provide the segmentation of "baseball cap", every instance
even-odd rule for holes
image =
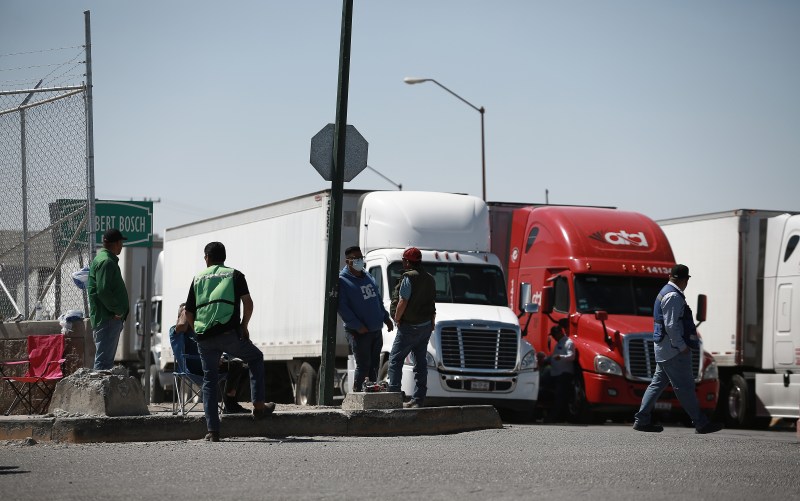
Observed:
[[[120,230],[112,228],[105,231],[103,235],[103,242],[107,242],[111,243],[116,242],[122,240],[127,240],[127,237],[121,234]]]
[[[411,262],[420,262],[422,258],[421,252],[418,248],[414,247],[410,247],[404,251],[402,258]]]
[[[690,278],[689,269],[686,265],[681,264],[677,264],[672,268],[670,276],[675,279]]]

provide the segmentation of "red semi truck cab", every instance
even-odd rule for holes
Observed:
[[[564,325],[577,350],[575,392],[570,404],[570,417],[577,421],[601,421],[614,415],[631,419],[638,408],[656,367],[653,346],[653,307],[656,296],[668,279],[668,275],[675,262],[669,243],[659,226],[645,215],[608,208],[565,206],[538,206],[490,202],[491,240],[492,252],[501,258],[506,274],[510,306],[519,317],[524,336],[537,350],[550,354],[554,345],[549,338],[550,329],[557,321]],[[702,409],[709,414],[715,409],[719,390],[717,369],[713,357],[701,349],[693,352],[697,396]],[[681,407],[670,386],[663,394],[657,405],[659,411],[672,411]],[[531,304],[540,304],[539,312],[529,313]],[[704,305],[699,316],[704,319]]]

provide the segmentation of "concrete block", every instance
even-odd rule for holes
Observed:
[[[383,409],[395,409],[402,408],[402,393],[398,392],[350,392],[345,397],[342,404],[342,410],[360,410]]]
[[[144,391],[138,379],[127,375],[125,369],[121,368],[118,373],[113,371],[109,374],[99,374],[86,369],[80,369],[70,376],[61,380],[56,386],[50,406],[50,412],[59,415],[124,416],[136,416],[149,415],[148,407],[144,397]]]

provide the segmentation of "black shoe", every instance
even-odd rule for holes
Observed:
[[[696,429],[695,434],[705,434],[714,433],[723,430],[723,424],[714,422],[710,422],[700,428]]]
[[[206,434],[205,439],[205,441],[214,442],[219,442],[220,440],[219,432],[216,432],[210,431]]]
[[[659,433],[663,431],[663,426],[659,424],[655,424],[651,423],[649,424],[643,425],[637,422],[635,422],[633,426],[634,430],[642,432],[648,432]]]
[[[256,408],[253,409],[253,415],[254,419],[258,420],[265,419],[269,415],[275,410],[275,404],[272,402],[267,402],[264,408],[260,409]]]
[[[250,411],[239,404],[235,399],[230,397],[225,399],[223,411],[223,414],[233,414],[250,413]]]

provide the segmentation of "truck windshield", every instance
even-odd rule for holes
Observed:
[[[646,316],[652,316],[654,303],[659,291],[665,284],[665,280],[661,278],[633,277],[605,276],[601,275],[578,275],[575,279],[575,291],[577,312],[588,313],[602,310],[610,314]]]
[[[490,265],[475,265],[444,263],[423,263],[423,268],[434,277],[436,285],[436,301],[440,303],[451,303],[474,304],[504,306],[508,305],[503,276],[501,268]],[[391,294],[403,273],[402,263],[394,262],[388,268],[389,289]]]

